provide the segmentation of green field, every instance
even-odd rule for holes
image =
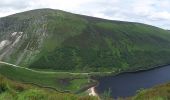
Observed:
[[[1,64],[0,67],[0,74],[1,74],[13,80],[20,81],[26,83],[30,83],[45,87],[49,87],[55,89],[59,91],[65,91],[76,92],[85,87],[91,84],[88,79],[88,75],[86,73],[85,75],[79,74],[66,73],[58,72],[54,73],[56,72],[44,72],[38,71],[36,72],[22,68],[10,66],[11,65],[5,65]]]
[[[0,100],[97,100],[97,97],[90,96],[86,95],[82,96],[74,94],[68,93],[62,93],[52,90],[45,88],[41,88],[34,85],[19,83],[21,82],[12,81],[6,78],[1,75],[0,76]]]

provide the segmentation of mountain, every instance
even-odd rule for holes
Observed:
[[[144,24],[128,22],[107,20],[98,18],[74,14],[58,10],[48,9],[36,9],[38,10],[33,10],[15,14],[6,17],[0,18],[0,61],[4,61],[10,63],[21,66],[36,69],[48,69],[64,71],[77,71],[81,72],[94,71],[100,71],[135,70],[149,68],[167,64],[170,64],[170,33],[166,30],[156,27]]]

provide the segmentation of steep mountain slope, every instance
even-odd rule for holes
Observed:
[[[168,31],[155,27],[143,24],[137,23],[114,21],[108,20],[73,14],[57,10],[47,9],[38,9],[17,14],[5,17],[0,19],[0,60],[12,63],[18,65],[32,68],[41,69],[49,69],[69,71],[100,71],[123,70],[130,70],[143,69],[157,66],[166,64],[170,64],[170,34]]]

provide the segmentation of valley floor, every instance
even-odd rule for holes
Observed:
[[[90,82],[89,79],[88,73],[79,73],[61,72],[53,72],[39,71],[31,69],[18,66],[9,63],[3,62],[1,60],[0,65],[0,74],[1,74],[9,78],[10,79],[27,83],[35,84],[39,86],[48,87],[54,89],[58,91],[65,92],[70,92],[75,93],[80,91],[80,90],[82,91],[87,88],[94,84],[95,83]]]
[[[6,78],[1,75],[0,76],[0,100],[98,100],[97,97],[93,96],[83,95],[83,96],[70,93],[62,93],[46,88],[38,87],[34,85],[20,83],[20,82],[13,81]]]
[[[34,84],[39,87],[43,87],[47,89],[54,89],[58,91],[62,92],[76,93],[84,91],[87,89],[88,89],[88,94],[85,95],[91,95],[93,99],[79,99],[82,100],[95,100],[99,99],[99,97],[97,93],[95,91],[94,84],[92,80],[90,82],[89,76],[93,74],[94,75],[99,75],[99,73],[79,73],[59,72],[49,72],[33,70],[31,69],[18,66],[4,62],[0,62],[0,74],[10,79],[24,83],[29,83]],[[130,100],[169,100],[170,98],[170,84],[166,84],[164,85],[158,86],[151,89],[145,90],[140,90],[136,96],[128,98],[125,99]],[[0,99],[5,97],[8,96],[12,97],[10,96],[12,95],[7,92],[3,92],[4,90],[1,85],[0,92]],[[37,90],[29,90],[28,93],[37,93]],[[28,94],[21,93],[23,94],[17,94],[22,96]],[[88,96],[84,98],[91,98],[90,96],[88,97]],[[109,73],[106,73],[102,75],[106,75]],[[42,93],[44,94],[44,92],[41,92],[40,95]],[[62,99],[65,100],[70,100],[68,99]],[[2,83],[3,81],[1,80],[0,82]],[[1,77],[1,79],[5,79],[3,78]],[[109,98],[109,100],[113,100],[111,99]],[[19,99],[15,99],[13,100],[17,100]],[[39,96],[39,92],[38,91],[38,94]],[[47,96],[48,94],[45,93]],[[39,99],[34,99],[37,100]],[[94,99],[93,97],[94,95]]]

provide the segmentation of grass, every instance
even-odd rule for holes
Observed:
[[[86,87],[89,83],[89,85],[92,84],[88,82],[88,75],[76,74],[75,75],[73,74],[59,72],[55,73],[41,73],[35,72],[22,68],[18,68],[7,65],[1,65],[0,68],[0,74],[1,74],[13,80],[20,81],[22,82],[36,84],[45,87],[50,87],[60,91],[64,91],[67,90],[71,92],[75,92],[80,90],[81,88]]]
[[[150,89],[142,90],[137,93],[136,96],[130,98],[130,100],[169,100],[170,98],[170,83],[165,83],[167,84],[161,84],[163,85],[156,86]]]
[[[46,88],[45,90],[45,88],[41,88],[34,85],[20,83],[15,81],[12,81],[6,78],[1,75],[0,76],[0,100],[97,100],[97,97],[89,96],[86,95],[82,96],[69,93],[60,93]]]

